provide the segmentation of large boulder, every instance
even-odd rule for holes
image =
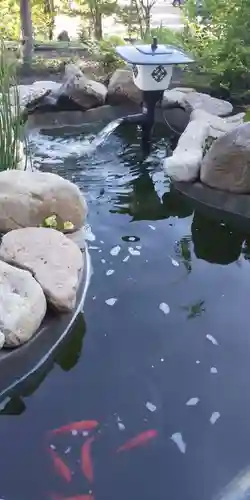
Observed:
[[[41,287],[37,281],[32,277],[31,273],[25,270],[18,269],[4,262],[0,261],[0,330],[1,348],[4,345],[8,347],[15,347],[28,341],[35,333],[39,327],[46,313],[47,306],[45,296]]]
[[[49,303],[53,305],[58,311],[70,311],[75,308],[76,300],[76,296],[83,269],[83,257],[81,251],[75,243],[58,231],[48,228],[27,228],[12,231],[3,236],[0,248],[0,258],[4,261],[30,271],[42,288]]]
[[[202,182],[210,187],[235,193],[250,193],[250,123],[244,123],[222,136],[214,142],[211,148],[205,156],[201,166],[200,177]]]
[[[172,180],[186,182],[191,182],[196,180],[199,176],[200,171],[207,144],[230,131],[238,127],[243,121],[245,114],[241,113],[231,117],[222,118],[208,113],[206,111],[197,109],[192,111],[189,123],[182,134],[174,151],[172,156],[165,158],[163,167],[166,173]]]
[[[63,82],[59,90],[55,93],[52,93],[53,97],[62,98],[66,97],[71,100],[79,106],[83,111],[100,106],[101,106],[105,103],[107,94],[107,90],[106,86],[101,83],[94,80],[90,79],[83,73],[78,65],[70,64],[65,67],[65,73]]]
[[[18,101],[21,108],[23,111],[27,107],[32,107],[41,102],[45,96],[52,92],[54,93],[58,91],[61,85],[59,83],[51,81],[37,81],[32,84],[28,85],[18,85],[17,89],[13,87],[10,93],[10,102],[13,108],[13,113],[17,102],[16,95],[16,91],[18,91]]]
[[[4,232],[22,227],[37,226],[41,225],[46,218],[53,214],[57,215],[64,221],[71,221],[76,229],[81,228],[84,223],[87,210],[87,205],[78,187],[72,183],[55,174],[36,171],[36,172],[27,171],[9,170],[0,172],[0,231]]]
[[[136,104],[140,104],[142,100],[142,94],[140,90],[135,85],[133,80],[132,69],[117,69],[112,76],[109,82],[108,89],[108,100],[109,104],[123,104],[129,102],[135,102]]]
[[[172,107],[174,104],[179,105],[185,109],[189,114],[194,110],[203,110],[212,115],[219,116],[226,116],[232,113],[233,109],[232,104],[228,102],[221,99],[215,98],[205,93],[201,93],[187,89],[182,90],[181,88],[175,88],[170,90],[166,90],[164,93],[162,105],[167,110],[168,106]]]

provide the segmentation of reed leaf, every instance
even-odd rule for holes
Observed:
[[[22,151],[21,148],[22,142],[25,141],[24,135],[22,111],[20,103],[18,88],[16,78],[15,66],[9,57],[3,41],[0,41],[0,172],[9,169],[16,169],[20,168],[20,163]],[[25,164],[24,168],[26,168],[26,159]]]

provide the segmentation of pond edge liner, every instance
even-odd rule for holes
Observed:
[[[246,232],[250,232],[250,209],[246,210],[249,206],[250,194],[243,194],[224,191],[204,185],[200,181],[192,182],[173,181],[174,189],[191,203],[193,210],[201,213],[206,217],[219,221],[223,221],[228,224],[233,226]]]
[[[70,318],[66,326],[63,330],[61,334],[53,344],[39,360],[40,361],[34,361],[34,366],[26,371],[25,374],[18,377],[11,377],[15,379],[2,389],[0,387],[0,413],[4,406],[5,398],[11,397],[12,393],[17,387],[26,382],[33,375],[41,369],[51,358],[57,349],[70,333],[80,313],[83,312],[83,308],[91,278],[93,272],[92,267],[91,260],[86,241],[83,252],[84,260],[84,266],[78,290],[78,300],[75,309],[70,313],[63,314],[58,312],[54,313],[55,317],[52,324],[52,328],[57,320],[59,322],[66,319],[65,315],[70,316]],[[43,323],[37,333],[29,341],[18,348],[1,350],[0,353],[9,351],[7,362],[16,362],[12,358],[11,351],[16,352],[25,347],[28,351],[30,341],[35,342],[35,338],[41,328],[43,328]],[[1,373],[1,362],[4,361],[0,357],[0,375]],[[49,324],[46,329],[49,330]],[[41,337],[43,332],[40,332]]]

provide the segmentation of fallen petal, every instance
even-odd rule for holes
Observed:
[[[206,337],[213,345],[217,345],[218,347],[218,343],[217,341],[212,335],[208,334],[207,333]]]
[[[199,398],[197,397],[192,397],[194,398],[190,398],[186,403],[187,406],[194,406],[198,404],[199,400]]]
[[[112,306],[117,302],[117,298],[111,298],[106,300],[105,301],[105,302],[107,305]]]
[[[185,453],[186,451],[186,443],[183,441],[182,434],[178,432],[172,435],[170,439],[175,443],[181,452],[181,453]]]
[[[133,248],[134,247],[130,247],[129,246],[128,251],[132,256],[136,256],[140,255],[140,251]]]
[[[114,247],[113,247],[110,252],[111,255],[113,256],[117,256],[119,253],[121,249],[122,248],[118,245]]]
[[[165,315],[166,313],[166,315],[170,313],[170,307],[167,305],[169,304],[167,304],[163,302],[163,304],[162,302],[159,306],[159,308]]]
[[[129,255],[127,256],[123,259],[123,262],[127,262],[129,260],[130,256]]]
[[[218,372],[217,368],[215,367],[211,367],[210,369],[210,373],[213,374],[217,374]]]
[[[179,267],[180,263],[179,265],[179,262],[172,258],[171,259],[172,265],[176,267]]]
[[[148,227],[152,229],[153,230],[157,229],[154,227],[154,226],[149,224]]]
[[[212,413],[212,414],[210,418],[210,422],[213,426],[216,422],[220,417],[220,413],[219,412],[216,412]]]
[[[157,407],[153,404],[151,402],[147,402],[146,405],[147,409],[152,412],[156,411]]]
[[[115,271],[111,269],[109,270],[107,270],[106,273],[107,276],[111,276]]]

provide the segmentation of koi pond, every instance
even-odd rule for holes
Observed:
[[[151,154],[143,159],[140,147],[140,132],[135,125],[121,127],[90,155],[86,148],[86,137],[93,138],[104,125],[99,122],[94,125],[87,124],[77,131],[72,128],[31,131],[30,142],[33,159],[42,169],[55,172],[77,183],[86,195],[89,207],[88,243],[94,270],[83,313],[79,318],[71,335],[50,362],[17,392],[1,402],[0,439],[1,443],[0,498],[6,500],[164,500],[211,500],[215,498],[241,500],[249,497],[249,478],[239,490],[236,482],[224,493],[220,493],[241,471],[249,466],[250,403],[249,392],[250,368],[250,337],[247,326],[250,291],[250,235],[224,222],[200,213],[174,190],[160,168],[165,154],[169,154],[177,138],[170,137],[163,126],[156,126]]]

